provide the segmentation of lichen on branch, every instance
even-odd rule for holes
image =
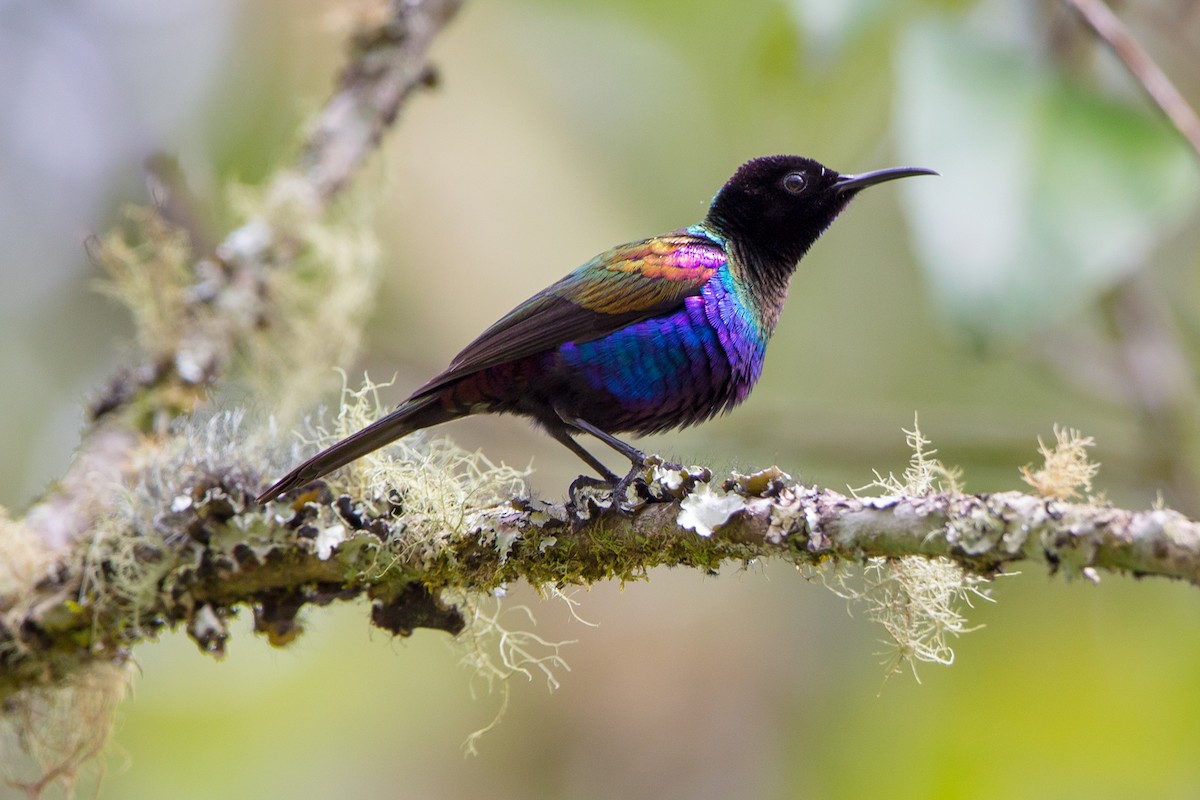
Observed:
[[[203,651],[221,655],[227,639],[224,621],[242,605],[252,608],[257,629],[278,645],[299,633],[298,615],[307,606],[366,596],[373,623],[402,636],[424,626],[459,634],[472,614],[471,604],[521,579],[543,590],[608,580],[638,580],[662,565],[715,569],[726,563],[776,557],[801,566],[938,558],[950,561],[964,576],[989,577],[1020,561],[1041,561],[1065,575],[1126,572],[1196,581],[1200,573],[1200,525],[1166,509],[1137,512],[1016,492],[976,495],[925,486],[926,493],[855,496],[796,483],[776,468],[720,480],[703,468],[673,469],[652,458],[634,493],[617,503],[605,488],[581,485],[566,504],[529,497],[521,474],[441,441],[410,437],[306,488],[294,498],[260,506],[252,499],[274,467],[265,438],[236,413],[222,413],[202,422],[181,423],[167,446],[153,450],[121,491],[123,502],[95,526],[92,539],[39,581],[0,586],[0,694],[66,676],[95,660],[112,661],[165,628],[184,626]],[[339,437],[377,409],[373,389],[350,394],[337,421],[327,430],[314,429],[312,447]],[[898,639],[897,646],[920,652],[923,646]]]

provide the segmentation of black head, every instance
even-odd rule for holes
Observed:
[[[743,164],[715,196],[706,219],[706,225],[726,238],[756,266],[785,270],[789,274],[801,257],[861,189],[874,184],[907,176],[937,173],[923,168],[895,168],[855,175],[843,175],[811,159],[798,156],[780,155],[754,159]]]

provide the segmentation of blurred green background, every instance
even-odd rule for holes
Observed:
[[[576,2],[497,0],[469,4],[435,46],[440,88],[414,99],[350,200],[370,214],[383,247],[385,275],[361,360],[348,373],[397,378],[388,400],[398,401],[501,313],[605,247],[698,221],[712,194],[743,159],[774,152],[805,153],[845,172],[912,163],[944,174],[866,192],[816,246],[797,275],[758,390],[742,408],[701,428],[643,440],[649,450],[723,469],[778,465],[804,480],[839,489],[903,468],[914,411],[945,462],[962,466],[969,491],[1021,489],[1017,467],[1036,460],[1036,438],[1062,422],[1097,438],[1098,488],[1119,505],[1146,508],[1161,495],[1169,505],[1199,515],[1196,361],[1200,346],[1198,163],[1112,57],[1057,3],[992,1]],[[708,575],[660,570],[646,583],[577,593],[583,625],[561,604],[515,586],[507,606],[530,605],[544,639],[571,640],[554,694],[542,680],[513,680],[506,719],[466,758],[460,745],[498,712],[500,696],[476,696],[460,649],[438,632],[395,641],[369,627],[365,604],[308,614],[306,635],[282,651],[238,628],[226,663],[214,664],[179,634],[135,653],[144,674],[123,707],[99,798],[509,797],[1200,797],[1200,601],[1194,588],[1106,576],[1099,586],[1048,579],[1039,567],[1000,581],[969,617],[984,628],[958,641],[956,664],[883,679],[881,633],[823,587],[776,563]],[[4,384],[0,502],[17,512],[67,466],[86,398],[129,353],[130,322],[95,291],[83,240],[115,222],[121,203],[148,201],[139,164],[158,150],[176,155],[212,220],[229,220],[223,187],[262,180],[291,150],[297,125],[324,100],[340,57],[341,31],[365,3],[106,0],[65,4],[13,0],[0,6],[0,166],[0,371]],[[464,420],[444,430],[462,445],[519,467],[532,462],[534,491],[558,499],[580,466],[568,452],[516,419]],[[1200,11],[1191,0],[1156,0],[1118,9],[1194,105],[1200,101]]]

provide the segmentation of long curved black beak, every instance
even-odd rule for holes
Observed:
[[[851,191],[856,191],[876,184],[901,178],[922,175],[939,175],[936,171],[927,168],[909,167],[894,167],[853,175],[841,175],[834,184],[833,189],[839,194]]]

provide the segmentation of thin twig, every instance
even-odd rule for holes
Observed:
[[[1122,61],[1144,90],[1196,152],[1200,157],[1200,118],[1161,69],[1130,33],[1120,20],[1102,0],[1062,0],[1065,4],[1074,9],[1084,21]]]

